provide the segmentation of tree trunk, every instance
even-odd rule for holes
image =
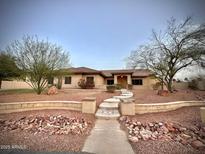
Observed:
[[[39,80],[37,84],[37,94],[40,95],[42,91],[42,88],[40,84],[41,82],[41,80]]]
[[[168,91],[172,93],[173,92],[172,87],[172,77],[167,84]]]
[[[161,90],[164,90],[164,85],[162,81],[161,86]]]
[[[161,84],[161,90],[164,90],[164,84],[162,79]]]
[[[41,91],[38,87],[37,92],[37,94],[40,95],[41,93]]]
[[[0,79],[0,88],[1,90],[2,80],[2,79]]]
[[[62,76],[59,76],[58,79],[58,83],[57,88],[60,89],[62,88]]]

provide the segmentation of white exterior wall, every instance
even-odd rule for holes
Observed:
[[[105,81],[103,77],[99,75],[95,75],[94,77],[95,87],[98,88],[104,88],[105,86]]]
[[[117,75],[114,75],[114,84],[115,84],[119,83],[117,81]]]
[[[18,81],[14,80],[15,81],[2,81],[1,89],[31,89],[31,88],[26,82],[22,81]]]
[[[106,87],[106,79],[105,79],[100,75],[84,75],[78,74],[80,75],[67,75],[68,77],[70,76],[71,78],[71,84],[65,84],[65,75],[62,79],[62,88],[80,88],[78,85],[79,80],[82,78],[86,79],[86,77],[94,77],[95,87],[96,88],[101,88],[105,89]],[[22,81],[2,81],[2,89],[27,89],[27,88],[31,89],[31,88],[26,82]],[[152,78],[153,77],[148,77],[144,78],[137,78],[143,80],[143,85],[133,85],[133,89],[152,89],[154,84],[158,81],[157,80]],[[132,81],[131,75],[127,75],[128,84],[133,82]],[[117,79],[117,75],[114,75],[114,81],[116,85]],[[58,80],[59,79],[55,77],[54,80],[54,84],[57,84]]]
[[[127,75],[127,82],[128,84],[132,84],[132,82],[131,75]]]
[[[62,88],[79,88],[78,83],[79,81],[82,77],[82,75],[66,75],[68,76],[64,76],[62,79]],[[65,77],[71,77],[71,84],[65,84]]]
[[[133,85],[133,89],[153,89],[153,85],[157,82],[157,80],[151,77],[141,78],[136,78],[138,77],[132,79],[142,79],[143,81],[143,85]]]
[[[62,88],[80,88],[78,85],[78,81],[79,83],[80,79],[84,78],[82,79],[86,79],[86,77],[94,77],[95,88],[103,88],[105,87],[104,82],[104,78],[102,76],[98,75],[66,75],[68,76],[64,76],[62,80]],[[65,84],[65,77],[71,77],[71,84]],[[57,83],[56,81],[55,83]]]
[[[95,88],[104,88],[105,86],[105,82],[104,78],[100,75],[83,75],[83,78],[86,79],[86,77],[94,77]]]

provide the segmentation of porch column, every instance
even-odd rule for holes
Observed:
[[[127,82],[128,84],[132,84],[131,79],[131,75],[127,75]]]
[[[114,75],[114,84],[117,84],[117,75]]]

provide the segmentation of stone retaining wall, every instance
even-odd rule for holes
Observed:
[[[177,102],[160,103],[150,104],[135,104],[135,114],[153,113],[159,112],[163,112],[175,110],[182,107],[197,106],[205,106],[205,101],[179,101]]]
[[[77,111],[81,111],[84,113],[83,103],[87,103],[87,101],[86,99],[81,102],[73,101],[42,101],[24,102],[20,102],[4,103],[0,103],[0,114],[5,113],[19,112],[23,111],[34,110],[53,109],[64,109]],[[92,105],[96,103],[96,99],[94,97],[92,100],[88,100],[88,104],[86,106],[87,112],[92,113],[94,109],[92,108],[96,106],[94,105]],[[90,103],[92,106],[93,107],[88,107],[90,106]],[[89,112],[89,109],[93,110]],[[90,102],[92,101],[93,102],[92,104]]]
[[[2,81],[1,89],[32,89],[26,82],[22,81],[18,81],[14,80],[15,81]]]
[[[201,119],[204,124],[205,122],[205,107],[201,107],[200,110]]]

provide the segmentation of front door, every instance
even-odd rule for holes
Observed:
[[[117,79],[117,83],[121,85],[122,88],[127,88],[127,76],[118,76]]]

